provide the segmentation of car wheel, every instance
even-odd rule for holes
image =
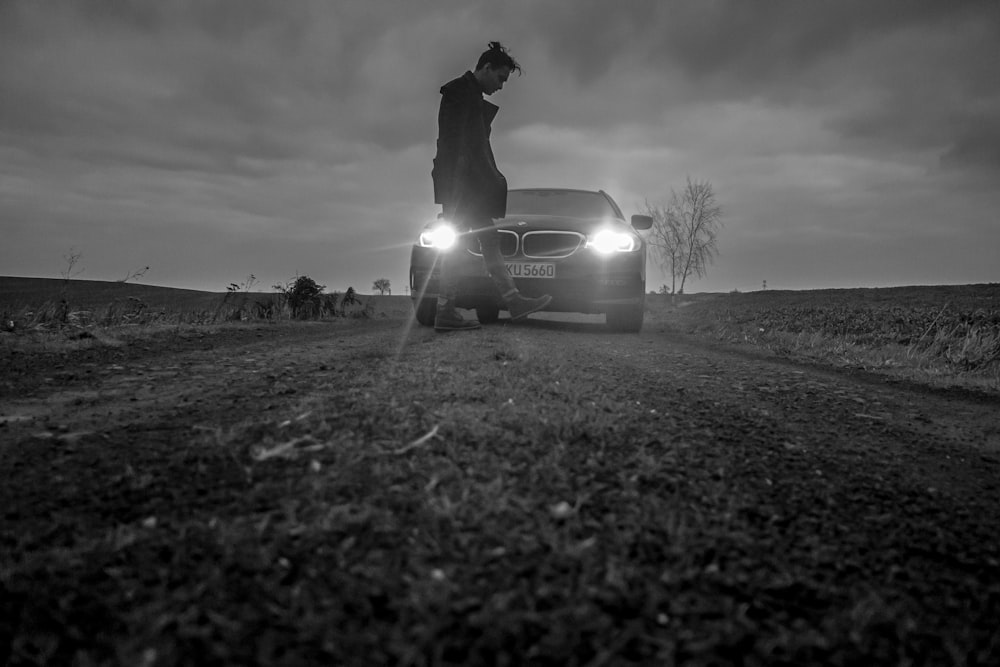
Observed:
[[[491,324],[496,323],[499,319],[499,307],[496,305],[481,305],[476,307],[477,320],[482,324]]]
[[[437,302],[436,298],[432,299],[420,299],[414,302],[416,320],[423,326],[433,326],[436,314]]]
[[[643,304],[632,306],[623,306],[610,308],[606,313],[606,321],[607,327],[613,331],[629,333],[637,333],[641,330],[643,322],[644,308]]]

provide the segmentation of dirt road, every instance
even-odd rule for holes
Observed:
[[[15,664],[80,660],[176,664],[201,651],[214,662],[347,659],[404,663],[461,662],[492,653],[544,662],[633,661],[769,664],[835,663],[998,664],[1000,654],[1000,401],[975,394],[932,390],[722,348],[652,322],[641,335],[610,335],[596,322],[534,321],[445,336],[389,319],[177,330],[131,339],[110,340],[76,352],[7,353],[0,388],[0,544],[2,548],[0,654]],[[370,529],[346,508],[333,520],[329,510],[367,497],[358,476],[362,461],[351,452],[365,452],[367,494],[410,493],[403,504],[379,504],[380,511],[410,516],[418,533],[429,507],[448,528],[431,542],[379,533],[382,543],[345,562],[376,562],[381,583],[364,575],[328,583],[326,603],[255,612],[225,593],[216,604],[190,591],[253,585],[275,570],[272,595],[284,600],[334,531],[339,549],[359,549]],[[226,549],[208,556],[223,573],[142,548],[191,539],[192,531],[244,526],[287,509],[311,474],[310,508],[326,503],[322,531],[299,514],[297,528],[316,541],[296,551],[273,523],[255,533],[257,546],[272,538],[284,546],[251,568]],[[451,582],[447,592],[427,593],[413,573],[426,565],[432,582]],[[334,642],[313,616],[333,625],[367,619]],[[335,615],[330,599],[357,595],[368,601]],[[405,469],[380,468],[381,455],[407,460]],[[474,515],[461,514],[488,484]],[[493,623],[510,629],[496,638],[484,629]],[[412,551],[394,557],[384,541]],[[431,626],[420,614],[448,619]]]

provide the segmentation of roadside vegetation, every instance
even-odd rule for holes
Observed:
[[[1000,391],[1000,284],[798,291],[769,290],[726,294],[652,294],[646,296],[646,323],[801,360],[841,368],[852,368],[935,386],[957,386],[977,390]],[[243,283],[231,283],[224,294],[91,281],[0,278],[0,333],[13,333],[17,339],[43,340],[50,346],[66,341],[107,340],[115,334],[165,326],[202,326],[244,322],[270,322],[383,317],[406,318],[412,313],[408,297],[384,295],[361,296],[351,286],[343,293],[326,293],[324,287],[305,275],[272,287],[272,292],[255,291],[256,279],[252,274]],[[12,337],[0,337],[9,344]]]
[[[838,367],[854,368],[936,386],[959,386],[971,389],[1000,391],[1000,284],[802,291],[779,291],[683,296],[648,295],[647,299],[652,316],[681,331],[712,337],[723,342],[754,347],[783,356]]]
[[[216,293],[128,284],[124,281],[115,282],[5,278],[0,278],[0,331],[22,335],[53,334],[71,338],[99,337],[104,330],[165,325],[214,325],[232,322],[260,321],[315,320],[334,318],[369,318],[376,315],[376,308],[370,297],[362,297],[351,286],[343,293],[325,293],[325,288],[307,276],[299,276],[285,284],[274,285],[271,292],[259,292],[256,278],[251,274],[244,282],[230,284],[224,292]]]

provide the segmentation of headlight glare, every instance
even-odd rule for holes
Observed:
[[[423,247],[431,247],[440,250],[445,250],[450,248],[455,244],[457,236],[454,228],[448,224],[438,224],[421,232],[419,240],[419,244]]]
[[[587,246],[603,254],[608,254],[616,252],[629,252],[636,249],[637,243],[634,236],[625,232],[619,232],[612,230],[606,229],[599,231],[588,239]]]

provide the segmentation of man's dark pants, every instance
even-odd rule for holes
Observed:
[[[486,267],[502,299],[506,301],[518,291],[507,270],[500,247],[501,235],[499,231],[494,225],[491,218],[473,220],[466,224],[457,225],[469,231],[462,234],[450,253],[444,253],[441,257],[441,288],[438,301],[439,307],[454,306],[459,287],[458,276],[454,274],[456,268],[449,255],[465,252],[467,248],[475,248],[478,243]]]

